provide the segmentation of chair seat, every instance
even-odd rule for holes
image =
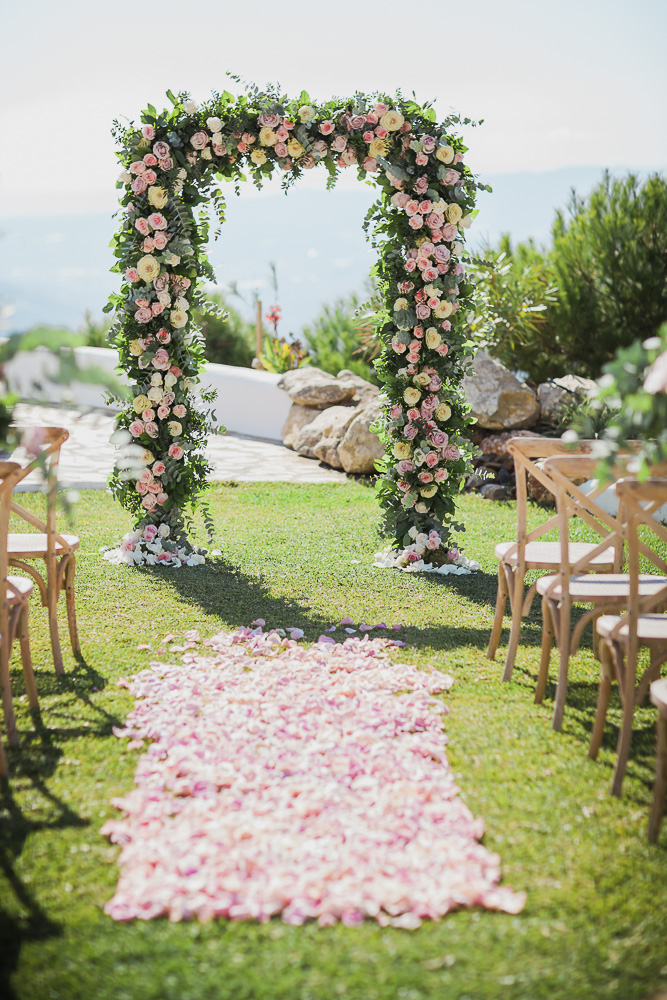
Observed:
[[[660,678],[652,683],[650,687],[650,700],[658,709],[661,715],[667,717],[667,678]]]
[[[535,541],[527,543],[525,547],[526,565],[528,569],[537,569],[555,567],[560,566],[561,552],[561,546],[559,541]],[[503,542],[496,545],[495,550],[495,555],[498,560],[514,565],[518,564],[518,555],[516,549],[517,542]],[[597,547],[592,543],[570,542],[568,551],[570,564],[575,563],[586,556]],[[591,559],[591,565],[597,568],[612,568],[614,561],[614,549],[610,547]],[[514,551],[510,552],[513,547]]]
[[[7,537],[7,549],[9,558],[37,558],[46,556],[47,550],[47,537],[45,533],[10,533]],[[78,536],[68,535],[61,535],[70,550],[76,550],[80,543]],[[65,550],[62,544],[56,540],[55,551],[56,555],[62,555]]]
[[[13,606],[25,599],[31,594],[34,585],[32,580],[28,577],[8,576],[7,581],[19,592],[16,595],[10,587],[7,588],[7,600],[10,606]]]
[[[667,614],[647,614],[638,616],[637,623],[637,635],[640,642],[649,645],[662,642],[667,644]],[[627,621],[623,621],[624,616],[610,615],[603,615],[596,621],[596,630],[600,636],[607,638],[614,633],[614,639],[627,640],[629,632]],[[619,622],[623,622],[620,628],[615,632],[616,627]]]
[[[624,574],[586,574],[570,576],[569,595],[572,600],[586,603],[603,604],[609,602],[623,604],[628,600],[630,589],[629,577]],[[667,577],[652,575],[639,575],[639,597],[649,597],[658,593],[662,589],[667,587]],[[562,599],[562,585],[558,582],[550,589],[554,581],[559,581],[559,576],[549,575],[537,580],[537,592],[543,596],[549,591],[549,598],[558,601]]]

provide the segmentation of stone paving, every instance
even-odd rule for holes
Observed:
[[[113,429],[114,415],[110,410],[94,410],[84,414],[74,410],[57,407],[18,404],[14,411],[14,422],[20,426],[63,426],[69,431],[70,437],[62,448],[59,470],[59,481],[63,487],[81,489],[104,489],[114,463],[115,448],[109,441]],[[213,468],[211,481],[285,482],[300,483],[332,483],[346,481],[345,473],[331,469],[315,460],[305,458],[286,448],[279,442],[253,438],[228,432],[209,439],[206,454]],[[38,488],[37,474],[32,474],[21,485],[25,490]]]

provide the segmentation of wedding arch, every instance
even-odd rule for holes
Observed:
[[[197,387],[205,350],[190,314],[193,306],[206,311],[204,283],[215,279],[206,254],[210,226],[205,206],[210,203],[223,223],[225,204],[219,181],[241,183],[249,175],[257,187],[279,170],[286,188],[305,171],[323,165],[331,188],[341,171],[351,168],[377,185],[379,196],[363,224],[379,254],[373,272],[384,303],[374,322],[384,349],[376,363],[386,399],[380,435],[386,447],[377,489],[385,521],[397,546],[437,535],[442,552],[448,548],[458,494],[468,465],[470,421],[460,385],[466,366],[465,300],[470,293],[464,265],[464,235],[473,216],[477,182],[462,159],[466,148],[454,129],[470,122],[453,115],[438,125],[434,109],[398,95],[371,94],[316,103],[304,92],[294,100],[279,91],[248,86],[245,94],[215,93],[199,107],[184,93],[167,95],[173,108],[158,112],[151,104],[142,115],[142,127],[113,125],[123,169],[119,181],[122,220],[112,245],[123,284],[105,308],[115,313],[111,335],[131,388],[132,400],[118,416],[118,424],[142,450],[139,468],[114,470],[110,483],[114,495],[135,518],[135,530],[125,541],[126,562],[182,564],[204,561],[185,536],[189,513],[201,500],[209,470],[202,450],[211,429],[208,394]]]

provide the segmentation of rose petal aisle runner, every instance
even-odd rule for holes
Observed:
[[[391,661],[387,653],[398,644],[387,639],[351,638],[342,643],[320,642],[307,649],[275,632],[257,635],[242,629],[219,635],[184,652],[181,664],[154,662],[127,685],[138,701],[120,735],[130,737],[133,747],[150,740],[136,768],[136,788],[113,803],[125,816],[107,823],[102,832],[121,845],[119,886],[105,911],[117,921],[166,915],[174,921],[192,917],[266,920],[277,915],[293,925],[315,918],[322,926],[339,921],[352,926],[367,918],[408,929],[462,906],[481,906],[516,913],[524,906],[525,895],[500,886],[500,858],[479,844],[484,827],[461,800],[446,758],[442,716],[448,711],[433,695],[451,687],[452,679],[441,673]]]

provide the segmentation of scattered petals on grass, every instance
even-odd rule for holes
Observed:
[[[152,741],[136,766],[136,788],[113,802],[125,817],[106,823],[102,831],[122,847],[120,880],[106,911],[116,921],[167,915],[170,920],[224,918],[266,921],[277,915],[292,925],[316,918],[323,926],[339,921],[352,927],[367,918],[405,928],[416,928],[424,918],[437,919],[458,906],[480,906],[516,913],[524,906],[525,895],[499,885],[501,860],[479,843],[484,827],[461,800],[446,758],[442,718],[448,709],[433,695],[451,687],[450,676],[390,660],[395,641],[354,637],[339,645],[327,637],[306,650],[276,633],[254,634],[246,628],[205,639],[204,650],[187,650],[179,664],[154,662],[130,681],[137,703],[119,736]]]

